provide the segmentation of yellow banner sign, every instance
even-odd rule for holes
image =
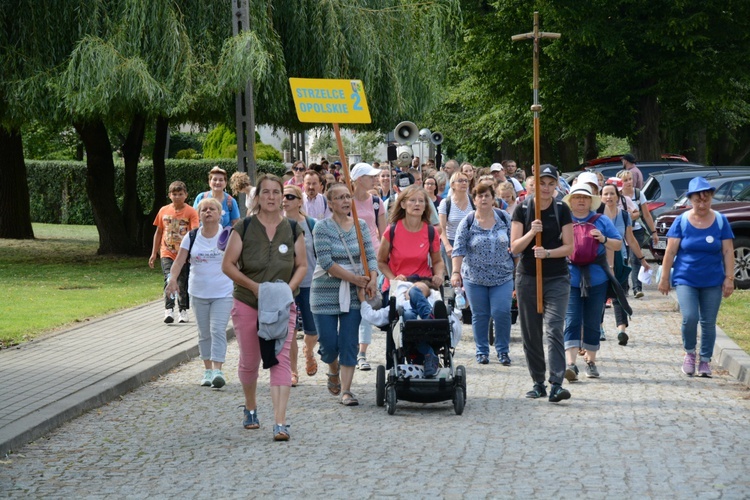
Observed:
[[[289,79],[298,118],[301,122],[326,123],[371,123],[371,120],[362,82],[358,80],[328,79],[313,79],[291,78]]]

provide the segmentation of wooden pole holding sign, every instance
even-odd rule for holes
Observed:
[[[362,82],[357,80],[310,79],[291,78],[289,79],[298,118],[301,122],[324,123],[332,123],[341,160],[344,179],[349,191],[353,193],[348,162],[345,153],[338,123],[371,123],[371,120]],[[351,209],[360,251],[360,258],[365,276],[369,277],[370,272],[367,262],[363,237],[358,221],[356,206],[352,197]]]
[[[533,32],[511,36],[513,41],[533,39],[533,104],[530,109],[533,113],[534,153],[535,204],[535,220],[541,220],[541,210],[537,194],[540,188],[540,124],[539,119],[542,108],[539,102],[539,43],[542,38],[559,39],[561,35],[557,33],[547,33],[539,31],[539,13],[534,11]],[[541,315],[544,311],[543,300],[543,288],[542,263],[541,259],[537,258],[536,265],[537,312]],[[537,232],[535,242],[536,247],[542,245],[542,234]]]

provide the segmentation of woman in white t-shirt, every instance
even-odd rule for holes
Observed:
[[[452,175],[450,181],[451,193],[449,197],[443,199],[438,208],[438,213],[441,230],[440,238],[443,245],[444,259],[449,276],[452,272],[452,249],[458,225],[464,217],[473,211],[475,207],[469,197],[469,187],[470,179],[464,172],[457,172]]]
[[[223,273],[221,268],[224,252],[218,248],[218,241],[222,228],[220,224],[222,208],[221,203],[214,198],[205,198],[197,205],[202,228],[195,230],[183,239],[176,259],[172,268],[172,273],[166,289],[166,294],[175,293],[178,286],[176,280],[184,264],[190,266],[188,289],[199,332],[199,354],[204,363],[204,375],[200,382],[201,386],[220,388],[227,384],[221,367],[225,360],[227,348],[226,328],[228,323],[233,302],[233,282]]]

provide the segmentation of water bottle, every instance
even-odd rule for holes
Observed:
[[[467,305],[467,302],[462,288],[458,288],[455,292],[455,304],[458,309],[465,309]]]
[[[177,299],[176,298],[176,294],[175,293],[171,293],[169,297],[173,300]],[[167,277],[167,281],[168,283],[171,279],[171,273],[169,273]]]

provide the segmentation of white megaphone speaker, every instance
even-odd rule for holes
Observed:
[[[444,139],[443,138],[443,134],[438,132],[433,132],[430,137],[430,141],[436,146],[442,144]]]
[[[430,141],[430,138],[432,134],[430,130],[428,128],[424,128],[419,131],[419,140],[423,142],[427,142]]]
[[[411,147],[407,145],[402,145],[397,148],[397,157],[395,161],[396,166],[400,168],[408,168],[411,164],[413,156],[413,152]]]
[[[399,123],[394,130],[394,136],[397,143],[404,144],[411,144],[415,142],[418,138],[418,131],[417,126],[412,122],[408,121],[404,121]]]

